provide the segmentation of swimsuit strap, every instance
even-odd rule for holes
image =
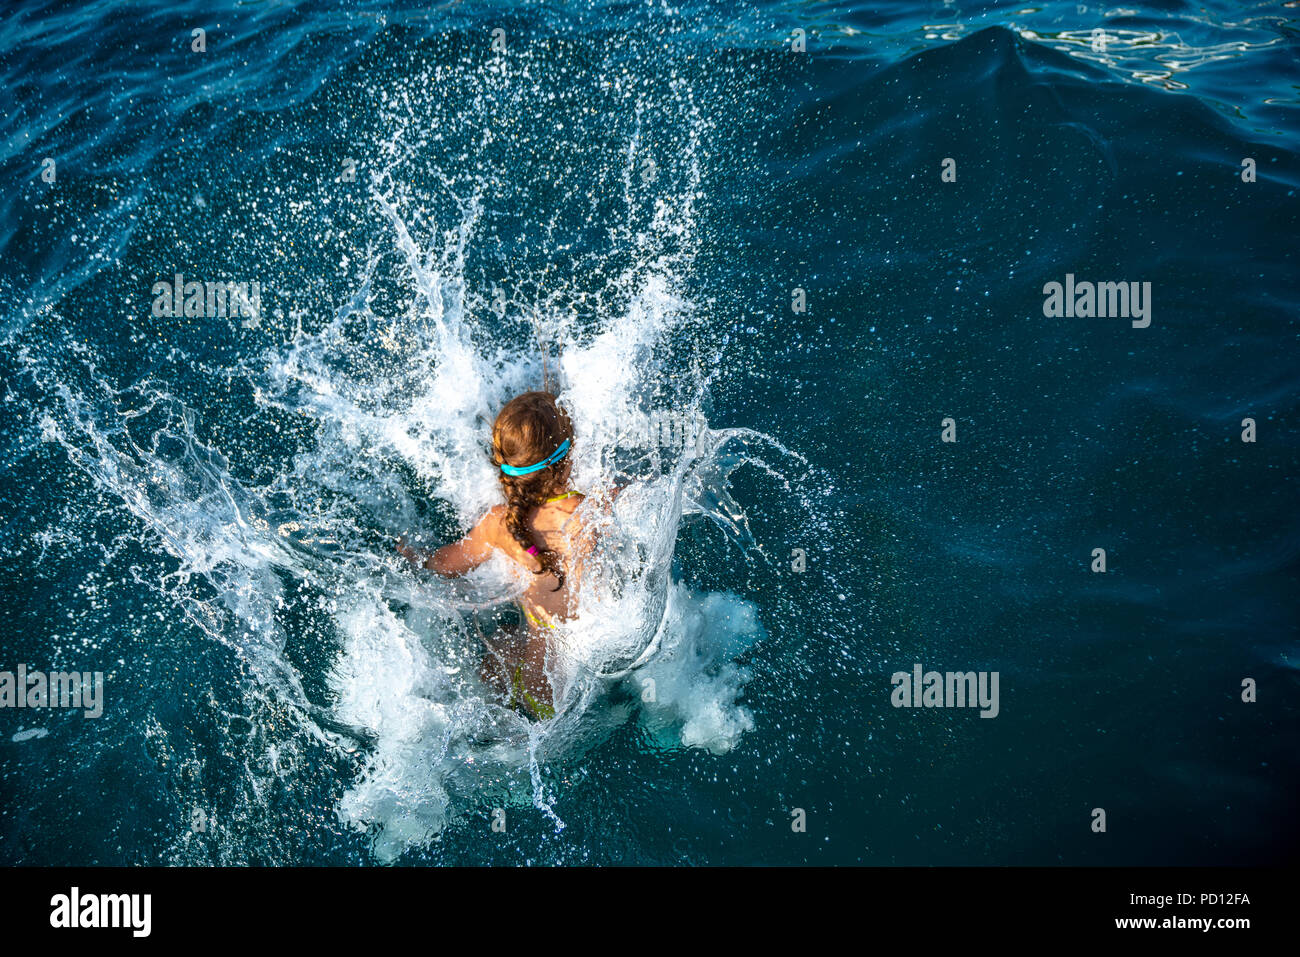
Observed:
[[[517,664],[511,683],[511,695],[509,706],[513,708],[521,697],[538,719],[553,719],[556,713],[553,706],[539,701],[526,689],[522,674],[523,666]]]
[[[584,494],[575,490],[571,490],[571,491],[547,498],[543,504],[548,504],[568,498],[574,495]]]
[[[528,611],[526,607],[521,606],[523,609],[525,615],[530,622],[539,626],[554,629],[555,625],[551,622],[543,619],[539,619],[535,617]]]

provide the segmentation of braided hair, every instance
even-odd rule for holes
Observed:
[[[533,391],[516,396],[504,406],[494,422],[492,433],[493,461],[499,466],[503,463],[518,467],[531,465],[548,457],[567,439],[572,440],[573,428],[567,413],[559,406],[555,396],[547,392]],[[506,529],[523,550],[534,547],[542,569],[535,573],[551,572],[558,580],[557,591],[564,586],[565,576],[558,553],[533,538],[527,519],[550,496],[561,490],[567,481],[570,463],[567,457],[535,472],[522,476],[499,475],[507,504]]]

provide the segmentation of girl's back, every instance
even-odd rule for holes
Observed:
[[[498,525],[494,544],[533,575],[522,598],[523,609],[531,628],[552,626],[571,617],[575,611],[582,570],[581,561],[584,524],[578,510],[586,497],[579,492],[568,492],[550,498],[527,517],[527,529],[533,540],[556,556],[560,570],[564,573],[563,581],[551,571],[544,570],[536,556],[526,551],[507,528],[507,506],[498,506],[495,510]]]

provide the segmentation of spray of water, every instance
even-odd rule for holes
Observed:
[[[157,581],[140,576],[204,633],[233,650],[251,677],[248,694],[286,708],[303,736],[352,762],[334,810],[341,820],[370,836],[373,855],[386,862],[430,840],[459,815],[493,807],[531,805],[562,829],[553,769],[574,761],[630,719],[639,721],[656,746],[728,751],[755,723],[741,696],[751,673],[739,660],[764,634],[753,606],[733,595],[695,591],[673,575],[674,546],[684,522],[711,520],[737,547],[737,561],[755,557],[742,510],[728,491],[731,472],[748,462],[777,475],[761,456],[792,454],[761,433],[708,426],[709,381],[720,365],[692,332],[699,322],[687,291],[700,189],[699,138],[708,125],[690,104],[681,109],[680,165],[653,190],[638,180],[642,113],[633,111],[622,175],[623,218],[611,228],[598,288],[545,270],[506,291],[466,264],[481,245],[484,195],[501,192],[491,177],[441,177],[443,220],[408,174],[430,138],[413,129],[406,90],[387,96],[394,132],[368,188],[375,228],[349,294],[328,316],[222,371],[248,385],[261,415],[298,424],[286,466],[262,485],[238,481],[222,452],[196,435],[195,414],[160,381],[148,379],[123,388],[71,343],[55,367],[48,351],[19,356],[44,402],[39,432],[134,519],[131,544],[167,553],[172,568]],[[459,582],[413,570],[392,552],[397,534],[432,546],[464,531],[501,497],[486,451],[490,421],[508,398],[547,383],[574,420],[573,482],[590,496],[597,551],[581,591],[577,616],[556,631],[550,665],[558,715],[537,723],[512,710],[477,678],[485,633],[523,588],[519,570],[499,556]],[[327,664],[306,683],[284,651],[296,618],[283,610],[301,594],[295,614],[332,637]],[[403,292],[401,311],[373,308],[380,284]],[[663,442],[663,421],[690,423]],[[262,764],[278,774],[284,744]],[[312,700],[305,687],[324,683],[327,700]],[[625,487],[607,511],[601,491]],[[80,366],[76,379],[58,371],[69,363]]]

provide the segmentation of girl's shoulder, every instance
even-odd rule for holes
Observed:
[[[482,520],[482,524],[487,535],[496,543],[500,542],[504,537],[509,538],[506,526],[508,514],[508,505],[500,504],[491,507]]]

